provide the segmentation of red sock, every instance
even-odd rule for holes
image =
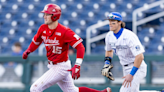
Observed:
[[[107,92],[107,89],[105,89],[101,91],[93,89],[86,87],[79,87],[79,92]]]
[[[107,92],[107,89],[103,89],[105,90],[100,91],[93,89],[85,87],[79,87],[79,92]]]
[[[79,87],[79,92],[102,92],[94,89],[93,89],[85,87]]]

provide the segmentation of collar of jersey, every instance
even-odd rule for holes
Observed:
[[[118,33],[113,33],[116,38],[118,39],[122,33],[123,29],[124,28],[121,28]]]

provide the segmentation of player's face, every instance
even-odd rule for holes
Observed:
[[[50,14],[44,13],[44,20],[45,24],[49,25],[53,23],[51,22],[53,22],[51,18],[52,14]]]
[[[120,27],[120,22],[119,22],[116,20],[109,20],[110,31],[117,31]]]

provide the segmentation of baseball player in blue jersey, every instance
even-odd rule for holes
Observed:
[[[110,31],[107,34],[105,40],[106,47],[105,48],[106,52],[105,53],[105,62],[104,66],[102,70],[102,75],[103,75],[112,80],[114,80],[114,79],[111,72],[110,73],[111,68],[113,68],[112,62],[113,52],[117,55],[118,55],[120,62],[123,68],[123,75],[124,81],[120,89],[120,92],[139,92],[139,88],[141,80],[146,76],[147,68],[147,66],[144,60],[144,56],[143,54],[145,51],[138,38],[133,32],[125,28],[125,24],[122,20],[122,17],[120,13],[116,12],[112,12],[107,16],[107,20],[109,20]]]

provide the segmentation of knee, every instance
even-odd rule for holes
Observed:
[[[30,88],[30,92],[43,92],[40,90],[39,89],[37,86],[38,85],[32,85]]]

